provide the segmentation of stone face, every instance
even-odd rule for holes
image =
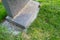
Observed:
[[[7,17],[7,20],[11,23],[16,25],[17,26],[23,28],[21,29],[25,29],[28,28],[33,21],[34,21],[37,16],[39,9],[38,7],[39,5],[40,4],[34,1],[30,1],[26,6],[22,12],[21,11],[18,13],[22,13],[16,17],[12,19],[9,17]]]
[[[7,10],[8,14],[8,16],[12,17],[12,18],[17,15],[22,8],[27,4],[29,0],[3,0],[3,3]]]
[[[8,16],[6,18],[7,22],[5,22],[5,26],[7,24],[8,27],[12,27],[14,29],[19,30],[20,28],[25,30],[26,29],[29,27],[32,22],[36,19],[39,9],[39,3],[31,0],[3,0],[3,3],[7,10],[8,14]]]

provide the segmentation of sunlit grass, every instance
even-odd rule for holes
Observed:
[[[0,4],[0,22],[4,20],[6,15],[7,15],[6,12],[6,11],[3,5],[2,4],[1,2]]]
[[[60,40],[60,0],[35,0],[39,2],[41,6],[38,14],[38,16],[35,21],[32,23],[32,25],[28,28],[28,30],[27,30],[27,35],[28,35],[28,37],[30,37],[30,39],[29,40]],[[11,40],[25,40],[23,37],[21,37],[22,35],[19,35],[18,37],[16,37],[12,35],[12,38],[10,34],[8,34],[9,36],[7,36],[5,37],[4,35],[4,39],[8,40],[8,39],[6,39],[6,37],[9,37],[10,39],[9,40],[11,39]],[[0,7],[0,17],[3,17],[4,18],[2,15],[7,15],[5,14],[6,11],[1,11],[6,9],[4,9],[4,7],[2,6],[2,4],[0,4],[1,5],[1,7]],[[2,20],[2,19],[0,18]],[[2,7],[2,8],[1,8]],[[1,30],[0,31],[1,31]],[[1,35],[1,34],[0,34]],[[7,35],[7,34],[6,34]],[[10,37],[9,37],[10,36]],[[1,38],[1,37],[0,38]]]
[[[31,37],[31,40],[60,40],[60,5],[59,0],[49,0],[51,1],[47,0],[48,1],[44,0],[46,1],[42,0],[38,0],[38,3],[39,1],[41,5],[39,13],[37,18],[34,22],[33,24],[32,22],[32,24],[28,30],[28,35],[32,36]]]

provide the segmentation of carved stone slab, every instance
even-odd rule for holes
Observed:
[[[30,1],[23,10],[24,11],[20,11],[18,15],[14,18],[13,19],[8,16],[6,19],[12,24],[23,29],[24,29],[28,28],[33,21],[34,21],[37,16],[39,9],[38,5],[39,7],[39,3],[34,1]]]
[[[16,11],[18,10],[19,11],[19,13],[18,12],[16,16],[14,16],[13,18],[10,17],[10,15],[14,15],[15,13],[13,12],[13,10],[11,11],[11,9],[9,9],[9,7],[7,7],[8,14],[11,14],[6,17],[7,20],[5,22],[3,22],[3,25],[4,25],[9,28],[8,29],[11,31],[13,30],[13,34],[18,34],[20,31],[25,31],[31,24],[36,19],[38,12],[40,8],[39,8],[39,3],[34,1],[30,1],[25,5],[25,7],[23,7],[23,9],[20,11],[18,9]],[[5,0],[5,7],[7,4],[6,4],[7,3],[6,0]],[[12,12],[12,13],[9,13],[9,12]],[[14,7],[12,7],[14,9]],[[22,0],[19,1],[22,1]],[[17,5],[19,5],[17,4]],[[13,4],[12,4],[13,5]],[[9,5],[10,6],[10,5]],[[14,14],[13,13],[14,13]]]
[[[27,4],[29,0],[2,0],[5,7],[6,7],[8,14],[8,16],[12,17],[12,18],[17,15],[22,8]]]

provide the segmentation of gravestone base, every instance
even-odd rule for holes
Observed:
[[[18,16],[16,16],[13,18],[12,18],[8,16],[6,17],[7,21],[4,22],[4,26],[5,25],[9,28],[10,26],[10,30],[13,29],[17,31],[21,30],[26,31],[26,30],[30,25],[36,18],[39,10],[39,3],[34,1],[29,1],[31,2],[28,2],[26,6],[20,11],[19,12],[17,15]]]

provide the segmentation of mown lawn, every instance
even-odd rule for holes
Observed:
[[[34,22],[33,24],[32,22],[32,24],[28,30],[28,35],[32,36],[31,37],[31,40],[60,40],[60,0],[39,0],[37,1],[41,3],[41,8],[40,6],[41,9],[40,10],[37,18]]]
[[[40,8],[39,13],[37,18],[28,29],[27,32],[27,34],[30,39],[28,40],[60,40],[60,0],[35,0],[38,1],[40,3],[41,7]],[[8,35],[12,38],[9,38],[9,40],[25,40],[22,36],[21,38],[22,35],[19,36],[21,37],[17,36],[19,37],[12,37],[10,36],[12,35]],[[4,38],[3,39],[7,37],[7,36],[3,36]],[[3,12],[2,10],[1,12]],[[6,40],[8,40],[7,38]],[[1,9],[0,8],[0,10],[1,10]],[[0,15],[0,17],[1,17],[1,16]],[[0,31],[1,31],[1,30],[0,29]],[[0,33],[0,35],[1,35],[1,34]],[[0,38],[1,38],[1,37],[0,36]]]
[[[3,5],[2,4],[1,2],[0,4],[0,22],[2,22],[5,18],[7,14],[5,13],[7,13]]]

